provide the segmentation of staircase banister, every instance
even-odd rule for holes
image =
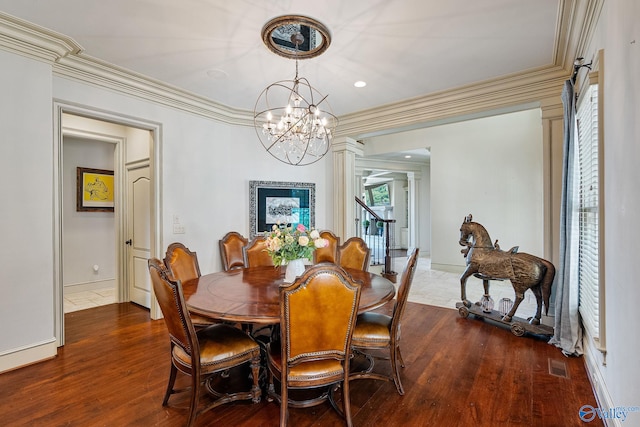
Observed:
[[[375,212],[359,198],[355,196],[355,201],[364,209],[374,218],[378,221],[384,222],[387,223],[394,223],[397,221],[394,219],[384,219],[381,217]]]

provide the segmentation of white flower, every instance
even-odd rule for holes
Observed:
[[[298,243],[299,245],[304,247],[308,245],[309,243],[309,237],[308,237],[305,235],[300,235],[298,239]]]
[[[327,239],[319,238],[318,238],[314,240],[314,246],[317,248],[322,248],[327,247],[329,243]]]
[[[320,237],[320,235],[318,231],[314,229],[314,230],[311,231],[309,237],[313,240],[315,241],[316,240]]]

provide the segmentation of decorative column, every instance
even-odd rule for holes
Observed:
[[[556,98],[541,100],[543,136],[543,191],[544,199],[543,213],[544,235],[544,258],[550,261],[557,267],[559,263],[560,231],[560,210],[562,195],[563,151],[564,138],[563,125],[563,107],[560,96]],[[550,301],[549,316],[553,316],[555,312],[555,292],[552,292]],[[543,314],[543,323],[553,325],[552,321],[547,320]]]
[[[363,156],[362,144],[352,138],[346,137],[341,137],[336,139],[332,142],[333,160],[333,202],[334,206],[333,213],[333,225],[334,233],[344,241],[346,238],[357,235],[357,233],[355,221],[357,217],[356,211],[357,207],[355,200],[357,194],[358,183],[356,183],[356,169],[355,162],[356,156]]]
[[[408,204],[407,208],[408,216],[408,222],[407,226],[409,230],[408,237],[408,252],[410,253],[417,245],[417,236],[419,236],[418,224],[419,224],[418,218],[419,194],[417,190],[417,186],[416,173],[412,172],[407,172],[408,196]]]
[[[544,252],[543,257],[557,266],[559,262],[559,250],[560,232],[559,228],[562,185],[563,161],[563,107],[560,97],[543,100],[541,104],[543,135],[543,192],[544,202],[543,213],[544,235]]]

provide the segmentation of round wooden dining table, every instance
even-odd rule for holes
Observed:
[[[284,282],[284,268],[269,266],[267,267],[257,267],[218,272],[204,275],[198,278],[186,281],[182,284],[185,298],[189,311],[208,318],[232,322],[262,324],[276,324],[280,322],[279,288]],[[365,312],[376,308],[393,299],[395,295],[395,288],[392,282],[381,276],[360,270],[352,269],[345,269],[353,278],[361,283],[361,293],[359,312]]]

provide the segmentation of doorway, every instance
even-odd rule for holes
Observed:
[[[154,123],[104,113],[85,108],[57,103],[54,109],[56,130],[54,137],[57,162],[54,166],[54,184],[56,199],[54,236],[56,248],[54,261],[55,275],[54,279],[56,308],[55,332],[58,347],[64,345],[64,293],[69,284],[67,272],[70,265],[65,253],[65,242],[70,239],[66,235],[65,209],[70,202],[68,183],[64,178],[65,170],[76,166],[65,164],[64,143],[70,139],[111,147],[114,178],[114,208],[112,213],[113,227],[110,232],[113,258],[112,275],[115,291],[115,302],[127,302],[133,300],[129,284],[137,279],[148,280],[148,274],[143,274],[134,267],[140,267],[141,263],[132,261],[133,250],[125,242],[136,239],[139,250],[143,245],[147,252],[137,259],[145,258],[144,269],[146,273],[146,259],[160,255],[159,242],[159,217],[158,153],[160,126]],[[141,171],[147,177],[143,193],[147,199],[134,205],[139,208],[136,221],[130,220],[132,199],[128,198],[130,171]],[[151,318],[159,318],[161,314],[147,282],[145,296],[137,295],[135,302],[149,307]],[[104,269],[109,270],[109,260],[105,256],[98,261],[83,259],[79,269],[89,270],[91,274],[98,274]],[[132,225],[135,221],[139,225],[138,231],[145,229],[137,238],[133,238]],[[140,215],[144,211],[145,225],[141,226]],[[74,189],[71,201],[75,203],[76,193]],[[89,222],[96,217],[84,218]],[[138,280],[137,288],[141,287]]]

